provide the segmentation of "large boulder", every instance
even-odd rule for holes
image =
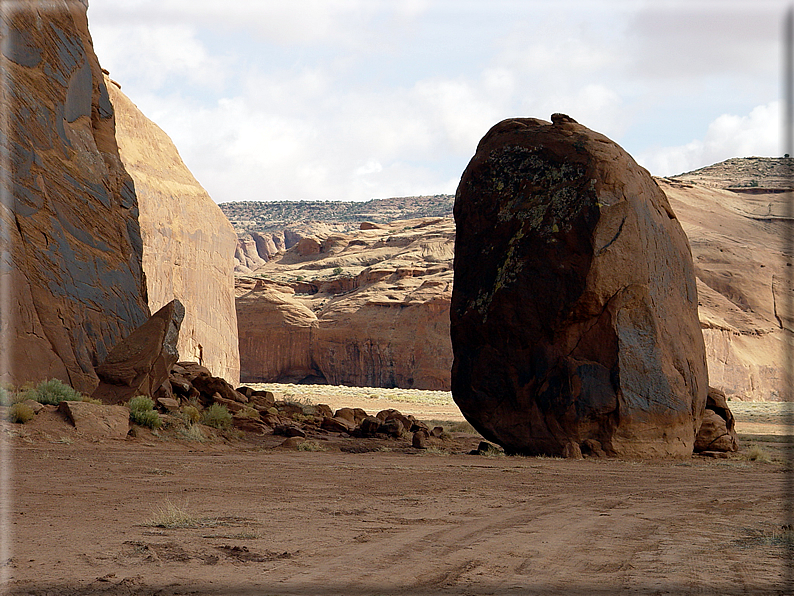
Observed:
[[[7,138],[9,172],[1,178],[7,198],[0,202],[3,256],[0,268],[0,286],[9,290],[3,305],[4,368],[0,372],[2,379],[16,385],[56,377],[89,394],[99,383],[93,368],[105,358],[112,346],[149,318],[145,280],[141,265],[142,247],[134,183],[120,160],[115,137],[114,112],[88,30],[85,2],[27,0],[14,3],[13,9],[3,15],[4,133]]]
[[[464,415],[485,437],[512,452],[561,455],[577,450],[588,440],[597,441],[606,454],[624,456],[689,456],[702,420],[708,385],[705,351],[697,313],[697,292],[689,243],[666,198],[649,174],[614,142],[562,115],[553,115],[551,123],[533,118],[501,121],[486,134],[460,180],[455,203],[456,237],[451,320],[453,397]]]
[[[173,366],[179,358],[177,347],[180,326],[185,314],[184,306],[175,299],[155,313],[150,319],[112,349],[105,361],[95,369],[101,382],[91,397],[107,403],[125,403],[131,398],[138,395],[154,396],[157,391],[168,379]]]
[[[133,179],[140,209],[140,223],[143,246],[142,266],[146,276],[150,311],[154,312],[175,298],[183,303],[186,313],[182,324],[177,348],[182,359],[198,362],[236,386],[239,382],[239,358],[234,288],[234,257],[238,237],[224,214],[184,164],[171,139],[135,106],[110,79],[105,78],[109,98],[116,114],[116,132],[121,160]]]

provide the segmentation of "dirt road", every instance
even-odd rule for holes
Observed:
[[[694,459],[676,462],[575,461],[537,458],[286,451],[258,448],[164,444],[127,440],[96,443],[23,442],[13,441],[13,500],[9,515],[13,544],[5,585],[11,594],[52,595],[225,594],[375,595],[410,594],[782,594],[788,530],[784,529],[783,466],[738,460]],[[189,514],[187,527],[170,529],[148,525],[166,502]]]

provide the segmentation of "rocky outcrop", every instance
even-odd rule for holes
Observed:
[[[625,456],[686,456],[692,453],[696,432],[700,427],[708,389],[705,349],[698,319],[696,282],[688,241],[665,196],[647,172],[614,142],[557,113],[551,123],[533,119],[506,120],[492,128],[480,143],[461,180],[456,197],[455,283],[451,309],[451,334],[453,350],[452,393],[463,414],[483,435],[511,452],[580,456],[582,449],[595,444],[607,454]]]
[[[697,434],[694,449],[697,452],[711,451],[734,452],[739,450],[738,438],[735,429],[735,420],[728,406],[725,394],[720,390],[709,387],[703,420]]]
[[[295,244],[289,251],[275,256],[258,272],[260,279],[239,279],[237,300],[241,358],[241,376],[245,382],[294,382],[306,380],[348,385],[440,389],[448,389],[451,358],[448,315],[452,278],[451,263],[454,233],[453,223],[448,217],[399,221],[365,229],[355,234],[320,233]]]
[[[3,70],[6,77],[3,92],[10,170],[2,175],[2,183],[9,199],[0,205],[3,251],[0,283],[8,299],[2,306],[3,349],[6,356],[2,372],[3,380],[16,384],[56,377],[90,394],[98,382],[94,370],[115,344],[149,317],[135,187],[120,159],[115,138],[114,110],[88,32],[85,3],[54,0],[44,6],[32,1],[18,3],[4,15]]]
[[[236,313],[234,301],[234,260],[237,243],[236,233],[218,206],[196,180],[182,161],[171,139],[155,124],[143,115],[110,79],[105,79],[110,101],[116,113],[116,131],[121,159],[134,181],[140,210],[140,223],[143,242],[143,269],[146,275],[149,307],[153,313],[176,297],[184,304],[185,310],[178,347],[181,358],[202,364],[232,384],[239,383],[239,360]]]
[[[177,349],[180,327],[185,315],[185,310],[182,304],[176,299],[163,307],[146,322],[114,347],[101,365],[95,369],[101,382],[91,397],[106,403],[114,404],[127,402],[133,397],[140,395],[153,397],[168,379],[172,368],[179,358]]]

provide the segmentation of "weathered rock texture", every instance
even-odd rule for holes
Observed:
[[[114,83],[106,79],[110,100],[116,114],[117,137],[121,159],[134,181],[140,209],[140,222],[143,241],[143,267],[147,280],[149,308],[153,312],[177,297],[184,305],[186,313],[179,338],[178,350],[182,359],[198,362],[233,384],[239,383],[239,360],[236,313],[234,299],[234,260],[237,238],[235,231],[217,205],[195,179],[183,162],[170,138],[156,125],[142,114]]]
[[[709,388],[704,415],[701,426],[697,433],[694,450],[699,452],[710,451],[735,452],[739,449],[738,439],[735,429],[735,420],[728,406],[725,394],[720,390],[713,388]]]
[[[114,110],[88,33],[85,4],[55,0],[44,5],[35,1],[7,3],[2,6],[6,37],[2,41],[2,67],[5,76],[2,97],[9,162],[2,164],[2,183],[11,200],[0,205],[3,251],[0,283],[8,300],[2,304],[3,379],[15,384],[57,376],[83,392],[91,392],[98,383],[94,368],[117,342],[149,318],[144,277],[141,266],[142,248],[138,219],[138,207],[133,182],[120,161],[115,138]]]
[[[179,359],[177,348],[181,324],[185,315],[185,310],[182,304],[175,299],[163,307],[144,324],[135,330],[126,338],[114,346],[103,363],[95,369],[101,382],[91,397],[107,403],[125,403],[135,396],[142,395],[153,397],[167,380],[173,366]]]
[[[245,382],[292,382],[306,380],[348,385],[437,389],[448,389],[451,360],[448,313],[452,280],[451,263],[455,225],[450,218],[399,221],[358,231],[355,235],[330,233],[305,238],[283,253],[279,253],[258,270],[259,279],[238,279],[237,300],[241,361],[241,376]]]
[[[783,400],[781,389],[785,376],[785,353],[791,343],[794,326],[783,311],[787,292],[791,291],[786,281],[793,259],[783,254],[784,240],[789,228],[785,218],[790,195],[781,191],[790,185],[787,175],[787,158],[754,158],[729,160],[692,172],[659,181],[690,240],[698,280],[699,310],[708,359],[710,385],[724,391],[728,398],[748,400]]]
[[[615,143],[562,115],[554,115],[553,124],[535,119],[506,120],[492,128],[480,143],[461,180],[456,197],[455,283],[451,309],[451,334],[454,357],[452,373],[452,395],[466,418],[487,438],[513,452],[575,455],[595,442],[607,453],[624,456],[690,456],[704,410],[708,385],[705,350],[697,314],[697,289],[688,241],[665,196],[647,172]]]

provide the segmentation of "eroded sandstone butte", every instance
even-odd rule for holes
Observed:
[[[461,179],[456,196],[455,282],[451,307],[451,335],[453,351],[452,393],[463,414],[484,436],[512,452],[566,455],[590,449],[621,456],[689,456],[703,415],[708,386],[705,349],[698,318],[696,280],[688,241],[667,199],[649,174],[615,143],[562,115],[553,115],[553,124],[535,118],[501,121],[485,135]]]
[[[143,243],[143,269],[146,275],[149,307],[153,313],[176,298],[186,307],[177,348],[181,360],[198,362],[235,386],[239,383],[239,358],[234,288],[234,258],[238,237],[224,214],[186,167],[173,143],[166,133],[139,111],[114,82],[106,79],[110,101],[116,113],[116,132],[121,160],[134,181],[140,212],[139,218]]]
[[[65,380],[79,390],[90,393],[98,383],[94,368],[117,342],[147,320],[149,313],[145,281],[141,263],[143,249],[138,221],[138,207],[133,181],[120,161],[115,136],[114,111],[89,35],[85,3],[54,0],[45,5],[32,1],[3,5],[4,33],[2,44],[4,80],[2,100],[7,119],[8,170],[3,170],[2,183],[11,200],[0,205],[4,254],[0,282],[7,300],[2,304],[3,378],[13,384],[53,377]]]
[[[298,382],[303,380],[360,386],[448,389],[451,360],[448,317],[452,278],[451,263],[455,225],[450,218],[426,218],[393,222],[378,226],[363,224],[356,234],[329,233],[323,226],[317,236],[306,236],[288,250],[277,254],[256,272],[257,277],[238,278],[237,300],[242,379],[247,382],[266,381]]]

